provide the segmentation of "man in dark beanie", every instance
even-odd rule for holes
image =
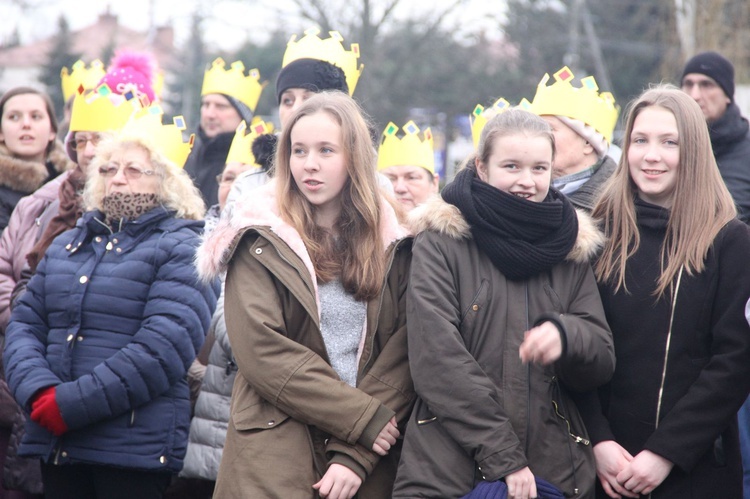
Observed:
[[[217,176],[223,171],[228,153],[237,127],[243,120],[250,124],[264,84],[259,83],[260,76],[257,70],[253,69],[246,76],[243,63],[239,61],[232,63],[229,69],[225,69],[225,63],[221,58],[217,58],[205,73],[201,94],[200,123],[197,130],[195,142],[184,168],[201,192],[207,207],[218,203],[218,187]]]
[[[738,207],[739,216],[745,223],[750,223],[750,137],[748,120],[744,118],[734,100],[734,68],[731,62],[716,52],[704,52],[696,55],[688,61],[683,70],[681,80],[682,90],[690,95],[699,105],[707,121],[714,154],[721,174]]]

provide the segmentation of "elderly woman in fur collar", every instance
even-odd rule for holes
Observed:
[[[584,214],[577,214],[571,203],[550,186],[555,141],[545,120],[523,110],[511,110],[492,119],[483,130],[476,156],[439,197],[411,212],[410,217],[419,235],[415,239],[407,309],[409,362],[418,399],[408,424],[393,497],[463,497],[483,480],[508,489],[508,496],[517,499],[537,498],[536,480],[544,479],[569,497],[593,497],[595,475],[593,453],[571,393],[604,384],[614,372],[613,344],[589,261],[603,239]]]
[[[72,166],[60,143],[56,139],[58,126],[51,100],[46,94],[29,87],[17,87],[6,92],[0,99],[0,230],[4,229],[15,206],[22,197],[30,194],[47,182]]]

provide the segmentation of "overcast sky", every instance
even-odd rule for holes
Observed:
[[[114,0],[109,3],[110,12],[117,15],[120,23],[133,29],[146,31],[152,15],[156,25],[172,24],[175,29],[176,43],[181,44],[188,35],[189,20],[193,11],[199,7],[210,20],[205,26],[205,38],[212,47],[230,51],[235,49],[249,38],[262,43],[267,27],[277,25],[280,19],[292,30],[302,31],[308,24],[297,19],[295,9],[288,0],[217,0],[210,2],[203,0]],[[106,11],[108,3],[101,0],[0,0],[0,19],[5,20],[0,25],[0,42],[6,40],[17,26],[23,44],[55,34],[59,16],[64,12],[72,30],[79,29],[95,22],[98,16]],[[497,11],[502,2],[495,0],[467,0],[467,7],[461,8],[451,22],[467,28],[483,27],[491,37],[499,36],[496,26]],[[454,0],[433,0],[426,2],[415,0],[403,0],[395,12],[402,18],[407,18],[411,15],[422,14],[427,10],[450,4]],[[19,4],[25,4],[31,8],[22,9]]]

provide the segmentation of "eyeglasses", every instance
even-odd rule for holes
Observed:
[[[134,166],[125,166],[123,169],[124,176],[129,180],[135,180],[140,178],[144,175],[149,176],[155,175],[157,172],[154,170],[143,170]],[[99,174],[103,177],[114,177],[120,169],[118,166],[112,165],[104,165],[98,168]]]
[[[102,138],[97,134],[90,136],[78,136],[77,134],[73,141],[76,151],[83,151],[86,147],[87,143],[90,142],[95,148]]]

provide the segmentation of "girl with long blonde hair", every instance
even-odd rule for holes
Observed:
[[[704,118],[697,104],[686,94],[673,86],[660,86],[646,91],[629,107],[622,160],[592,213],[600,220],[608,239],[595,267],[605,311],[614,336],[617,365],[612,381],[602,390],[601,400],[585,413],[596,456],[602,497],[636,497],[649,494],[653,497],[741,497],[742,469],[738,445],[736,413],[750,390],[750,330],[743,311],[750,292],[750,270],[744,262],[750,252],[750,229],[736,218],[736,210],[715,163]]]

